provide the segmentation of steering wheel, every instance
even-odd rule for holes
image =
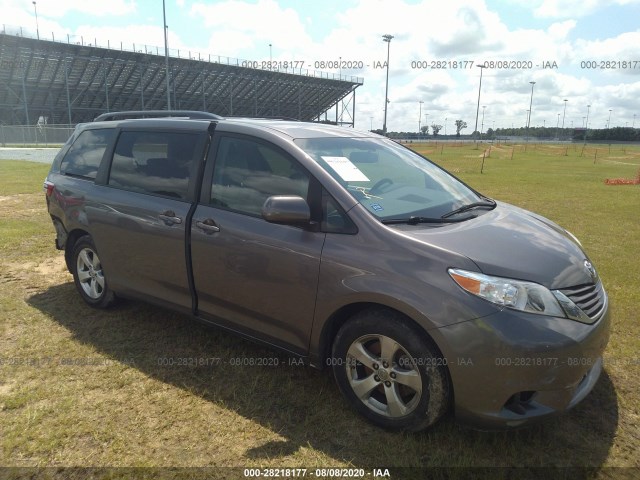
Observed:
[[[382,193],[379,191],[385,186],[390,185],[394,183],[390,178],[382,178],[382,179],[376,182],[369,190],[368,194]]]

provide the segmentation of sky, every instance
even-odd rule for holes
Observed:
[[[364,84],[356,89],[355,127],[363,130],[383,128],[386,62],[389,53],[389,73],[387,127],[389,131],[416,131],[426,124],[444,125],[440,133],[455,133],[454,120],[461,119],[469,125],[462,133],[471,133],[475,127],[480,77],[482,71],[478,129],[526,126],[531,104],[530,125],[552,127],[583,127],[588,119],[588,128],[640,126],[640,0],[309,0],[165,0],[170,52],[230,57],[255,62],[290,62],[307,69],[361,78]],[[140,49],[142,45],[157,46],[163,53],[163,13],[161,0],[36,0],[0,0],[0,12],[5,28],[23,27],[25,34],[39,32],[41,38],[78,39],[91,43]],[[393,35],[390,44],[383,41],[382,35]],[[327,118],[335,121],[334,109]]]

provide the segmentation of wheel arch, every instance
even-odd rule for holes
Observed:
[[[433,345],[436,349],[439,355],[444,358],[443,350],[425,328],[409,313],[381,303],[371,302],[358,302],[345,305],[341,307],[328,317],[323,326],[317,355],[312,355],[316,361],[318,368],[323,369],[328,365],[326,361],[331,355],[331,350],[335,337],[342,326],[351,318],[355,315],[367,309],[373,309],[390,311],[402,316],[404,321],[419,335],[426,341]],[[450,382],[450,375],[447,368],[447,374]]]
[[[74,247],[78,239],[86,235],[90,235],[88,232],[82,229],[75,229],[68,233],[65,245],[64,252],[66,265],[68,270],[72,273],[72,258]]]

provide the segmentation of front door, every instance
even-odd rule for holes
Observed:
[[[199,204],[193,217],[191,233],[191,248],[194,282],[198,300],[198,313],[202,316],[302,354],[307,352],[315,305],[320,260],[325,234],[300,227],[273,224],[264,220],[260,214],[263,203],[270,195],[298,195],[307,198],[310,176],[295,159],[274,145],[246,137],[229,135],[220,137],[214,146],[216,153],[213,169],[205,178],[209,178],[207,185],[203,185],[204,201]]]

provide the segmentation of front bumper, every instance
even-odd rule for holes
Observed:
[[[431,332],[446,358],[450,373],[455,397],[455,415],[459,421],[483,429],[500,429],[520,426],[535,420],[568,410],[584,399],[596,384],[603,367],[602,355],[608,341],[610,324],[607,304],[604,313],[596,323],[589,325],[571,320],[530,314],[506,309],[486,317],[441,328]]]

